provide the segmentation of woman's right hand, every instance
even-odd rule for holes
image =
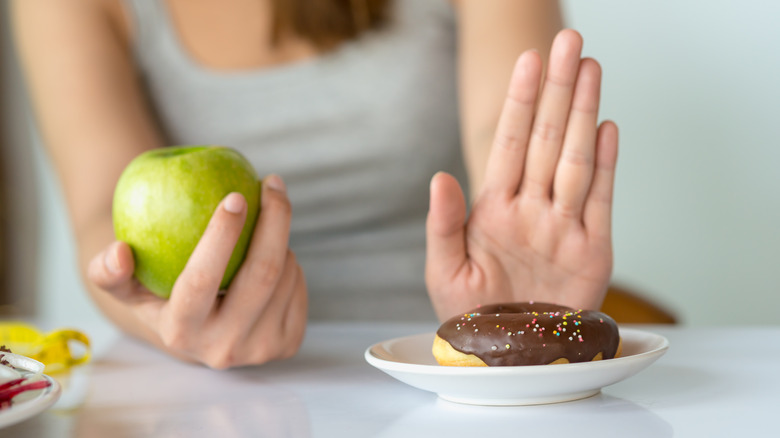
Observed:
[[[246,217],[244,200],[238,195],[229,195],[216,211],[206,233],[174,288],[171,300],[161,300],[133,280],[134,260],[128,244],[114,241],[111,213],[114,188],[126,165],[142,152],[168,144],[150,108],[150,99],[133,58],[134,33],[120,1],[53,2],[45,0],[17,0],[10,9],[16,46],[44,143],[61,182],[78,251],[78,266],[84,273],[86,289],[104,315],[129,335],[139,337],[177,356],[219,368],[259,363],[292,355],[300,345],[305,330],[307,298],[304,276],[288,246],[291,211],[279,177],[266,178],[261,201],[262,207],[246,259],[224,297],[218,291],[220,280]],[[224,207],[239,207],[233,213]],[[52,51],[52,46],[68,49]]]
[[[205,232],[175,284],[169,300],[161,299],[147,290],[133,277],[134,261],[130,247],[122,241],[114,242],[100,254],[93,258],[88,269],[88,277],[95,285],[109,293],[126,306],[157,335],[161,347],[177,357],[203,363],[215,369],[258,364],[295,355],[302,342],[306,325],[308,301],[304,275],[288,245],[291,214],[291,207],[281,178],[272,174],[262,183],[261,210],[245,260],[223,296],[218,289],[229,259],[246,218],[246,201],[240,194],[232,193],[226,196],[215,211]]]

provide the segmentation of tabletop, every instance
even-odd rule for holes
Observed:
[[[27,437],[342,437],[449,436],[488,437],[496,433],[530,436],[596,436],[667,437],[742,436],[765,435],[780,428],[776,413],[780,412],[780,327],[697,327],[643,326],[639,328],[668,337],[671,347],[665,355],[642,372],[602,390],[600,394],[582,400],[535,406],[495,407],[462,405],[438,399],[435,394],[407,386],[369,365],[362,355],[371,344],[396,337],[434,331],[436,326],[423,324],[330,323],[310,325],[302,349],[294,359],[220,372],[177,361],[144,344],[117,334],[101,340],[92,363],[63,377],[64,394],[54,407],[29,419],[0,430],[0,436]]]

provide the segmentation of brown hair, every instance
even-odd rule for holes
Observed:
[[[355,38],[365,31],[377,28],[384,24],[388,18],[388,5],[391,0],[272,0],[273,19],[272,40],[276,44],[283,36],[291,34],[305,38],[321,49],[331,49],[343,41]]]

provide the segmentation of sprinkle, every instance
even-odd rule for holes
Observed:
[[[505,345],[506,349],[510,349],[510,344],[507,344]]]
[[[474,332],[478,332],[478,329],[475,329]]]
[[[494,345],[490,348],[494,351],[497,350],[498,347]]]

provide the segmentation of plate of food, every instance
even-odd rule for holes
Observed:
[[[60,396],[61,388],[57,381],[42,373],[45,365],[33,359],[12,353],[6,349],[0,349],[0,429],[32,417],[44,411],[53,405]]]
[[[604,313],[575,310],[550,310],[539,302],[542,306],[528,312],[509,312],[506,305],[487,306],[454,318],[444,323],[437,333],[426,333],[392,339],[374,344],[364,352],[368,363],[400,381],[420,389],[436,393],[441,399],[461,403],[483,405],[529,405],[571,401],[595,395],[604,387],[629,378],[652,364],[668,350],[669,342],[663,336],[637,329],[619,327]],[[509,313],[516,314],[511,318],[504,318]],[[456,366],[440,365],[443,361]],[[450,358],[453,349],[456,355]],[[440,348],[443,341],[446,348]]]

